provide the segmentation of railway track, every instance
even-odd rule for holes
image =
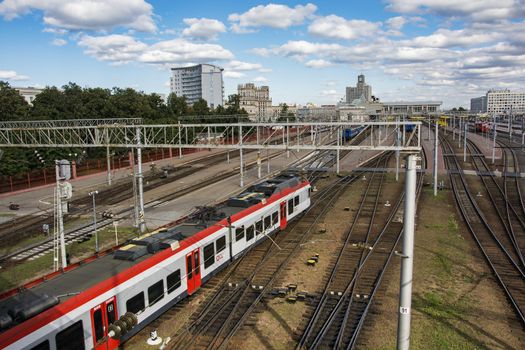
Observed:
[[[517,199],[521,197],[517,178],[510,179],[508,171],[511,167],[514,168],[517,163],[508,152],[504,152],[504,164],[503,175],[501,179],[497,179],[492,170],[487,164],[478,147],[470,140],[468,146],[471,156],[473,166],[478,173],[481,180],[492,204],[493,208],[490,212],[494,212],[498,215],[500,225],[493,221],[491,221],[492,226],[500,241],[509,252],[512,258],[521,268],[525,267],[525,262],[523,254],[525,247],[525,225],[520,214],[523,212],[522,203]],[[509,191],[512,187],[514,194],[510,195]],[[515,199],[511,201],[509,195]]]
[[[492,228],[469,189],[462,170],[452,147],[446,138],[441,137],[441,142],[451,184],[457,205],[474,239],[512,306],[522,325],[525,325],[525,296],[523,292],[525,289],[525,274],[521,268],[512,257],[512,253],[502,243],[499,236]]]
[[[320,348],[347,349],[354,348],[375,295],[393,255],[402,233],[402,211],[399,210],[404,198],[404,193],[399,193],[398,200],[387,210],[378,210],[377,206],[380,196],[380,191],[376,191],[374,186],[381,186],[382,178],[372,178],[367,189],[362,197],[356,218],[345,235],[344,242],[335,260],[332,264],[328,279],[318,299],[313,303],[305,326],[296,348],[301,349],[305,348],[312,349]],[[422,185],[422,174],[419,174],[418,194]]]

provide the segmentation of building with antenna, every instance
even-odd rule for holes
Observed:
[[[372,87],[365,82],[365,77],[362,73],[358,77],[358,79],[356,87],[346,87],[346,103],[351,104],[355,100],[361,99],[366,102],[372,102]]]

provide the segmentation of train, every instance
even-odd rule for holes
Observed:
[[[476,132],[479,132],[486,133],[490,131],[490,125],[488,122],[478,121],[475,124],[475,128]]]
[[[412,132],[415,128],[415,124],[406,124],[405,127],[405,131],[408,132]]]
[[[104,255],[89,259],[27,285],[3,294],[0,301],[0,349],[17,350],[21,349],[42,350],[116,349],[128,339],[182,299],[192,295],[214,275],[237,259],[252,247],[266,239],[268,235],[285,229],[290,221],[308,209],[310,205],[310,183],[294,174],[282,174],[252,186],[223,202],[213,206],[199,208],[192,214],[176,223],[134,239]]]
[[[360,133],[365,127],[366,126],[358,126],[360,127],[350,128],[344,129],[343,136],[343,142],[347,142],[352,139]]]

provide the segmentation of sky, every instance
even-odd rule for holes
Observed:
[[[253,82],[258,85],[269,85],[272,102],[334,104],[344,97],[346,86],[354,86],[359,73],[364,74],[375,95],[383,101],[416,100],[442,100],[444,108],[468,106],[470,98],[483,95],[491,88],[525,91],[525,0],[441,0],[295,1],[266,2],[246,0],[207,1],[83,0],[2,0],[0,4],[0,80],[6,80],[13,86],[61,86],[73,81],[83,87],[130,87],[149,93],[169,93],[170,68],[198,63],[212,63],[224,68],[225,95],[236,93],[238,84]]]

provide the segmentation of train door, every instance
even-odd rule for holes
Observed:
[[[287,214],[286,205],[286,201],[280,203],[280,229],[283,230],[286,228],[287,222]]]
[[[117,349],[119,344],[118,341],[111,338],[107,338],[108,326],[116,321],[117,319],[116,298],[112,297],[101,304],[95,307],[91,310],[92,330],[94,346],[95,350]]]
[[[199,288],[201,285],[200,262],[200,256],[199,249],[197,249],[192,252],[187,254],[186,258],[187,272],[187,285],[188,295],[193,294],[195,290]]]

